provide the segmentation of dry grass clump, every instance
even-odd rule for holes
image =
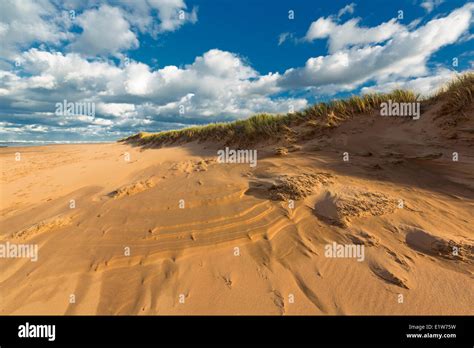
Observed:
[[[474,72],[468,72],[455,78],[438,91],[438,93],[432,98],[437,99],[441,99],[445,101],[441,111],[445,114],[449,114],[463,111],[474,102]]]
[[[319,103],[312,106],[303,111],[302,114],[304,118],[309,120],[320,119],[330,119],[343,120],[358,114],[365,114],[380,108],[381,103],[390,101],[395,102],[416,102],[420,96],[410,91],[402,90],[395,90],[390,93],[374,93],[361,96],[352,96],[347,99],[341,99],[332,101],[328,103]]]

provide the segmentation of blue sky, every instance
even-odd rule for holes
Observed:
[[[303,65],[309,57],[327,54],[326,40],[303,44],[297,44],[289,41],[282,45],[278,45],[279,34],[287,32],[293,33],[296,38],[304,37],[310,24],[316,19],[333,15],[348,4],[355,3],[353,15],[347,14],[340,18],[343,20],[361,16],[361,26],[373,27],[394,17],[399,9],[404,9],[404,24],[419,18],[425,21],[464,5],[467,1],[453,0],[441,3],[430,15],[413,0],[398,1],[376,0],[353,2],[345,0],[318,1],[298,0],[291,1],[287,0],[245,0],[235,1],[229,0],[209,1],[186,1],[189,6],[197,6],[199,10],[199,22],[191,26],[185,26],[171,35],[167,35],[157,41],[148,39],[144,40],[141,49],[131,52],[131,56],[152,65],[152,59],[156,57],[160,66],[171,65],[181,65],[191,63],[195,57],[213,48],[218,48],[225,51],[235,52],[246,58],[256,70],[263,74],[277,71],[282,72],[289,68]],[[289,20],[287,12],[291,9],[295,11],[295,20]]]
[[[28,141],[47,140],[64,141],[113,140],[138,131],[155,131],[180,128],[189,125],[245,118],[260,112],[283,113],[304,108],[313,103],[354,94],[388,91],[395,88],[408,88],[427,96],[456,74],[472,69],[474,64],[473,23],[474,3],[455,0],[358,1],[248,0],[235,1],[147,0],[122,1],[68,0],[5,0],[0,2],[0,141]],[[93,105],[93,109],[72,108],[67,112],[57,109],[64,102],[74,105]]]

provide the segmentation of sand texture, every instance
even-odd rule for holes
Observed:
[[[439,117],[435,104],[418,120],[361,115],[334,127],[317,130],[304,127],[297,129],[296,140],[255,144],[247,148],[258,150],[258,165],[218,163],[216,153],[223,145],[216,142],[195,142],[159,148],[148,148],[121,143],[69,145],[0,149],[1,184],[0,197],[0,242],[36,244],[39,252],[37,262],[24,258],[0,258],[0,314],[266,314],[271,315],[318,314],[474,314],[474,228],[474,126],[472,115],[454,128]],[[325,246],[332,243],[364,245],[365,259],[325,257]],[[21,152],[21,161],[15,161],[15,152]],[[453,152],[459,153],[459,161],[453,161]],[[343,161],[344,152],[348,152],[349,160]],[[459,136],[448,137],[455,130]],[[453,246],[460,250],[455,256]]]

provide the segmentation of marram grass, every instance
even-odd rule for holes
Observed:
[[[438,93],[432,98],[439,99],[445,99],[445,101],[442,110],[445,113],[454,113],[463,111],[468,106],[474,102],[474,72],[469,72],[464,74],[463,74],[456,77],[445,86],[438,91]]]
[[[281,115],[263,114],[254,115],[247,119],[224,123],[214,123],[202,126],[195,126],[182,129],[152,133],[141,132],[118,141],[139,145],[156,146],[178,142],[205,141],[217,141],[227,144],[247,144],[254,143],[264,140],[277,140],[289,133],[289,126],[300,125],[307,122],[312,125],[325,126],[333,126],[346,119],[359,114],[366,114],[379,109],[381,104],[388,101],[404,103],[421,101],[420,96],[408,90],[395,90],[389,93],[375,93],[318,103],[298,112]],[[474,101],[474,72],[469,72],[454,79],[429,99],[444,99],[443,112],[448,114],[461,111]]]

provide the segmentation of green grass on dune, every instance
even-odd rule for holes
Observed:
[[[287,115],[258,114],[244,120],[239,120],[226,123],[214,123],[203,126],[198,126],[190,127],[178,130],[166,131],[155,133],[150,133],[142,132],[127,138],[120,140],[141,145],[158,145],[172,143],[179,141],[188,142],[196,140],[203,140],[218,141],[226,143],[233,142],[245,142],[250,143],[265,139],[272,138],[283,131],[285,126],[289,125],[291,118]]]
[[[463,111],[466,107],[474,102],[474,72],[469,72],[458,76],[438,91],[434,98],[445,98],[446,100],[443,106],[443,112],[448,113],[452,113],[459,112]]]
[[[254,115],[247,119],[224,123],[214,123],[203,126],[195,126],[182,129],[152,133],[141,132],[137,134],[120,140],[120,141],[140,145],[156,146],[178,142],[205,141],[218,141],[225,144],[235,143],[240,144],[248,144],[266,140],[277,140],[291,132],[289,127],[299,125],[309,121],[323,127],[333,126],[346,119],[359,114],[366,114],[379,109],[381,104],[390,100],[394,102],[415,102],[421,100],[419,95],[407,90],[395,90],[389,93],[376,93],[359,96],[352,96],[348,98],[319,103],[311,106],[302,111],[283,115],[261,114]],[[431,100],[444,99],[443,112],[448,113],[459,112],[472,103],[474,96],[474,73],[469,72],[454,79],[431,98]]]

